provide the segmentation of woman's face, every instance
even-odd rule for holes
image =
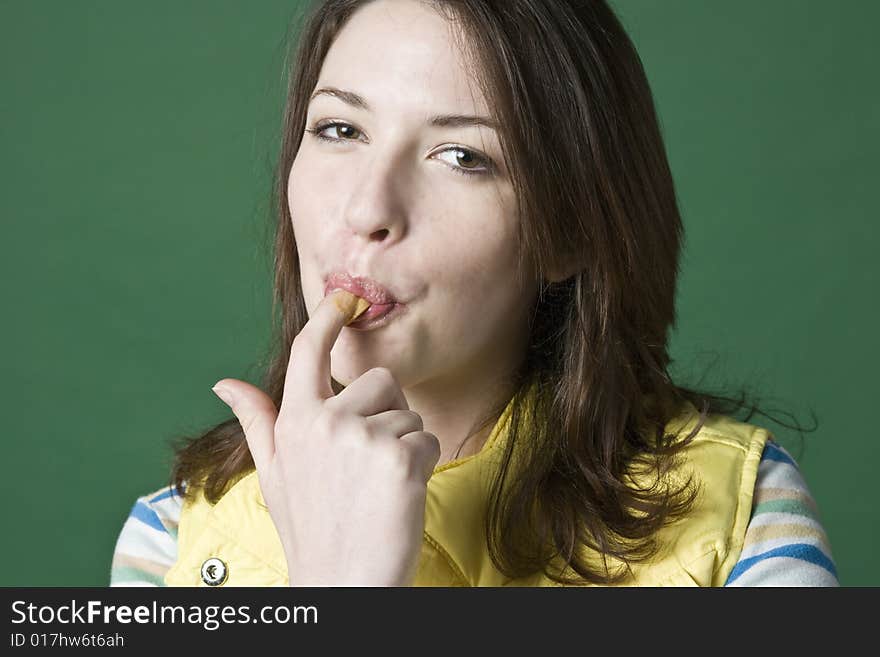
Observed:
[[[344,327],[331,353],[332,376],[345,386],[371,367],[388,367],[404,389],[422,385],[460,386],[463,381],[478,382],[518,364],[526,346],[528,317],[537,289],[533,280],[517,287],[515,238],[517,229],[515,200],[502,158],[499,135],[490,127],[466,120],[436,118],[451,115],[493,118],[448,30],[451,26],[438,14],[414,0],[377,0],[360,8],[337,36],[325,60],[307,112],[307,129],[289,175],[288,193],[306,304],[311,313],[326,293],[330,274],[372,278],[402,305],[383,325],[369,330]]]

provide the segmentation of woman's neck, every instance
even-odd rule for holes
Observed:
[[[441,449],[441,454],[437,466],[478,453],[488,438],[497,420],[514,391],[509,377],[487,381],[485,377],[463,377],[451,385],[441,385],[437,382],[406,388],[404,392],[410,409],[419,414],[423,421],[424,430],[437,436]]]

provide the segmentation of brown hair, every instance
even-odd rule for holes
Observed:
[[[574,274],[555,284],[543,281],[532,319],[530,348],[515,378],[509,441],[490,498],[486,522],[489,552],[498,569],[510,578],[541,572],[562,584],[611,583],[626,575],[626,570],[598,567],[577,553],[581,544],[629,564],[650,557],[656,550],[655,531],[685,514],[694,502],[698,481],[672,486],[664,477],[710,413],[730,414],[746,405],[744,393],[738,400],[676,386],[669,374],[668,333],[675,323],[675,296],[683,228],[650,87],[636,49],[605,0],[433,0],[427,3],[461,26],[462,48],[476,64],[474,74],[500,123],[503,152],[518,201],[520,274],[538,277],[551,268],[570,267]],[[304,132],[308,99],[316,84],[324,57],[338,32],[355,10],[372,0],[325,0],[313,3],[303,24],[290,74],[273,203],[277,203],[274,242],[275,293],[272,356],[265,369],[262,387],[279,408],[292,340],[307,320],[287,196],[287,178]],[[211,504],[254,466],[241,428],[234,417],[177,446],[171,482],[191,495],[200,487]],[[664,433],[667,422],[679,412],[685,399],[701,411],[698,424],[687,437]],[[655,486],[636,490],[626,482],[635,472],[654,473]],[[521,470],[511,477],[511,447],[526,448]],[[549,566],[558,559],[577,573],[569,578]],[[532,407],[524,402],[531,385],[537,393]],[[489,409],[488,423],[498,418],[501,409]]]

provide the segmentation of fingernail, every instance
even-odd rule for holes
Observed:
[[[229,389],[218,384],[211,388],[213,392],[225,403],[229,406],[232,407],[234,401],[234,397]]]

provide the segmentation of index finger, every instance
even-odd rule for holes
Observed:
[[[304,398],[319,401],[333,396],[330,368],[330,352],[343,327],[352,321],[370,306],[368,302],[344,290],[338,289],[324,297],[292,344],[285,381],[283,397],[279,416],[286,404],[290,404],[294,400]]]

